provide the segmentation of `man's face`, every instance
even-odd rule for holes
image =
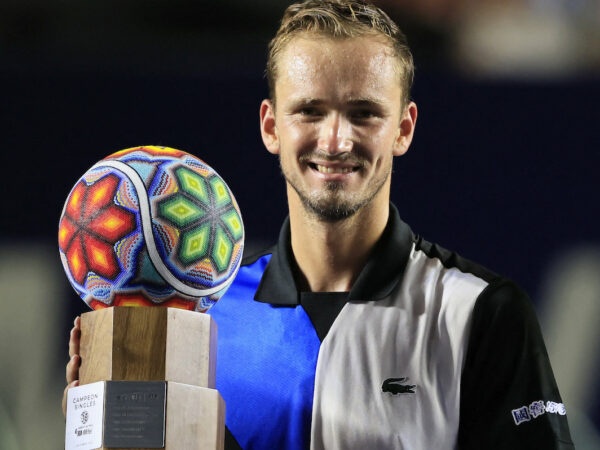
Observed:
[[[276,106],[265,100],[261,106],[261,129],[266,147],[271,152],[280,156],[281,169],[287,182],[290,208],[297,199],[304,209],[324,220],[332,221],[347,218],[375,199],[387,205],[393,156],[402,154],[407,150],[416,118],[416,108],[414,104],[402,111],[401,91],[395,59],[389,47],[374,37],[353,38],[336,40],[320,37],[301,37],[293,38],[280,55],[278,63],[278,76],[275,87]]]

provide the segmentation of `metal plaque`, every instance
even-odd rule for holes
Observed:
[[[104,446],[110,448],[164,448],[165,442],[166,381],[106,381],[105,401]]]

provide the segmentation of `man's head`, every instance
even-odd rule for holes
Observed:
[[[344,39],[363,36],[370,36],[380,38],[390,47],[397,62],[397,68],[400,86],[403,94],[402,104],[405,108],[409,101],[414,72],[413,58],[404,35],[395,23],[380,9],[362,0],[308,0],[302,3],[293,4],[287,8],[282,19],[280,27],[269,45],[269,50],[266,71],[271,100],[275,103],[276,99],[275,87],[278,76],[278,64],[280,55],[290,41],[304,33],[317,35],[334,39]]]
[[[405,154],[411,143],[417,116],[417,106],[407,98],[413,71],[412,60],[403,36],[390,19],[380,10],[357,0],[311,0],[288,8],[279,31],[270,48],[269,73],[272,93],[270,100],[263,100],[260,111],[261,133],[266,149],[273,154],[279,155],[282,172],[287,182],[288,202],[291,218],[294,212],[302,211],[325,222],[334,222],[353,217],[360,211],[369,218],[375,210],[386,216],[389,208],[390,182],[393,158]]]

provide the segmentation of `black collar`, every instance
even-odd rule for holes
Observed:
[[[387,225],[382,236],[374,248],[373,253],[358,277],[348,296],[348,301],[355,301],[378,300],[388,296],[400,280],[407,262],[415,237],[407,224],[402,221],[395,206],[390,203],[390,213]],[[254,298],[260,302],[278,305],[298,305],[300,301],[300,293],[297,288],[293,274],[294,259],[291,246],[289,216],[285,221],[281,229],[278,242],[273,251],[272,257],[265,270]]]

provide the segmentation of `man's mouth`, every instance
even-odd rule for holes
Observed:
[[[359,169],[355,167],[351,167],[343,166],[345,167],[335,166],[325,166],[317,164],[311,164],[311,166],[321,173],[328,174],[345,174],[350,173]]]
[[[364,161],[354,154],[332,155],[317,153],[312,153],[300,156],[299,161],[301,164],[305,164],[313,170],[324,175],[345,175],[360,171],[365,167]]]

